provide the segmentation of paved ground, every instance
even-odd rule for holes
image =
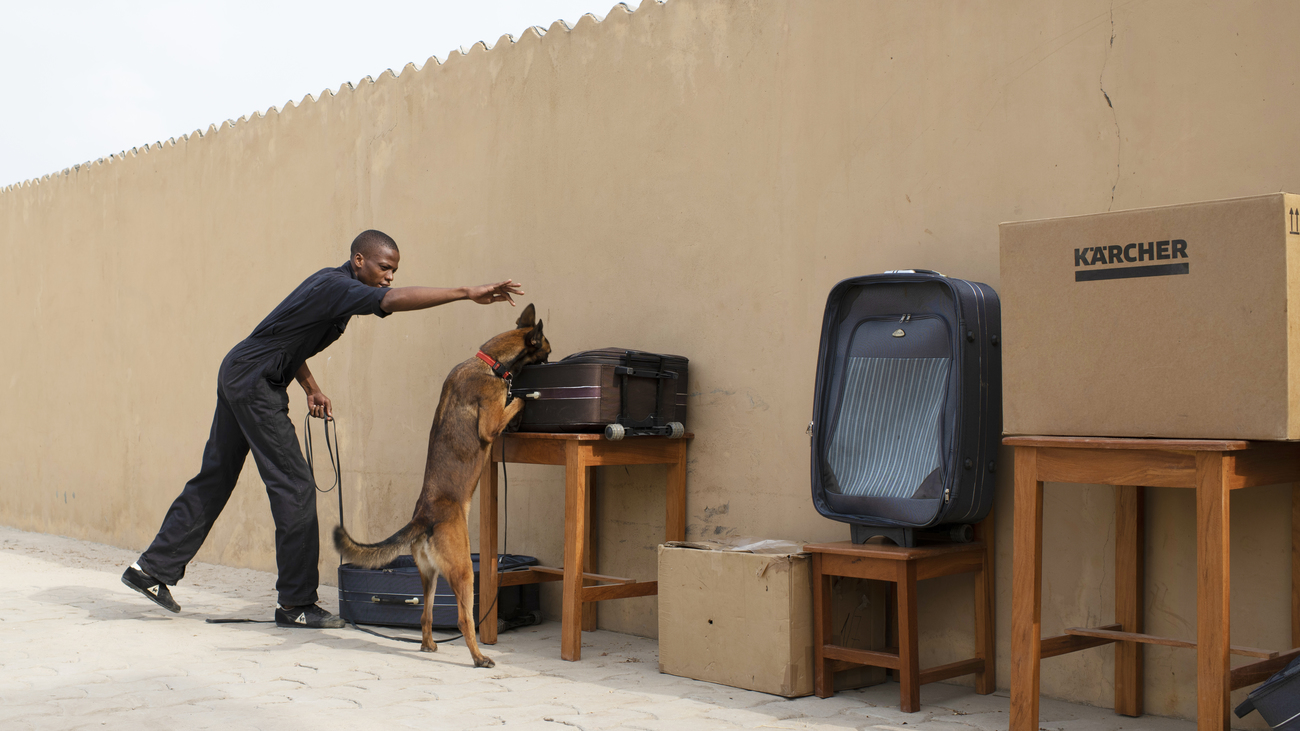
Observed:
[[[625,729],[677,731],[748,728],[954,731],[1006,729],[1009,702],[1005,693],[979,697],[963,686],[938,684],[923,686],[923,712],[905,715],[897,709],[897,685],[890,683],[825,699],[811,697],[792,700],[659,674],[655,641],[605,631],[585,634],[584,659],[576,664],[559,661],[559,623],[514,630],[485,651],[498,662],[494,669],[475,670],[462,643],[444,644],[436,655],[419,653],[417,646],[372,637],[350,629],[326,631],[282,630],[266,624],[211,625],[205,617],[270,617],[273,575],[204,564],[193,565],[177,596],[186,609],[177,617],[154,607],[119,583],[120,572],[136,555],[118,548],[0,527],[0,728],[6,731],[86,729],[223,729],[466,729],[504,725],[514,729]],[[1042,729],[1191,731],[1193,723],[1152,717],[1125,719],[1108,710],[1043,700]]]

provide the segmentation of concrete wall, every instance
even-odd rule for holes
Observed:
[[[0,383],[7,403],[0,426],[0,522],[143,550],[174,495],[199,466],[220,358],[307,274],[342,262],[354,233],[373,226],[395,235],[404,253],[397,284],[459,285],[515,277],[538,306],[557,354],[615,344],[691,357],[689,534],[823,540],[847,538],[847,527],[818,517],[809,501],[807,437],[820,318],[827,289],[844,276],[919,266],[998,285],[998,222],[1300,189],[1300,110],[1291,70],[1300,66],[1300,5],[1279,0],[1253,3],[998,0],[942,3],[649,0],[633,15],[623,10],[469,52],[237,123],[90,164],[0,192],[0,240],[8,265],[0,302]],[[510,309],[459,303],[426,312],[355,320],[342,340],[310,364],[340,417],[348,523],[361,538],[379,539],[405,523],[418,490],[429,423],[445,372],[514,320]],[[1043,631],[1110,621],[1113,577],[1111,488],[1047,486]],[[1233,496],[1234,643],[1282,649],[1289,643],[1288,488],[1246,490]],[[1149,490],[1148,631],[1194,638],[1194,511],[1190,491]],[[607,470],[599,479],[601,572],[650,578],[662,529],[662,468]],[[508,549],[560,563],[563,484],[558,468],[510,468]],[[199,559],[272,570],[272,528],[256,471],[250,467]],[[972,649],[968,582],[955,578],[926,585],[921,625],[926,664],[955,660]],[[1042,689],[1049,696],[1109,705],[1111,651],[1094,650],[1045,662]],[[1147,709],[1186,717],[1194,712],[1194,655],[1154,646],[1147,654]],[[998,502],[998,680],[1009,681],[1011,470],[1003,470]],[[655,599],[612,602],[600,609],[604,627],[654,635]],[[322,530],[338,519],[333,496],[321,498]],[[301,421],[303,398],[292,389],[292,415]],[[321,564],[329,577],[337,557],[326,547]]]

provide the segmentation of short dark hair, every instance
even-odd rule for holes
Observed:
[[[396,253],[400,253],[397,245],[394,239],[381,231],[371,229],[364,231],[355,238],[351,245],[351,257],[359,253],[365,256],[371,256],[378,248],[386,249]]]

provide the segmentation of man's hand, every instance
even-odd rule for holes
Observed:
[[[511,295],[521,295],[525,294],[520,288],[522,284],[514,283],[512,279],[494,284],[488,284],[467,288],[467,299],[484,305],[507,300],[512,306],[516,306]]]
[[[321,392],[318,390],[307,395],[307,403],[309,412],[312,417],[332,420],[332,404],[330,399]]]
[[[307,365],[303,362],[295,376],[307,396],[308,413],[313,417],[332,420],[332,405],[330,399],[324,395],[314,379]]]

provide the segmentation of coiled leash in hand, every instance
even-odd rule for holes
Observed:
[[[335,477],[334,483],[327,489],[321,490],[315,481],[311,421],[310,412],[304,419],[304,449],[313,487],[318,493],[337,492],[339,504],[339,522],[342,527],[344,510],[342,494],[341,463],[341,451],[338,444],[337,424],[334,425],[332,445],[330,439],[330,424],[335,420],[331,417],[325,419],[324,428],[325,442]],[[354,629],[386,639],[411,643],[422,643],[422,639],[390,636],[361,627],[351,620],[344,620]],[[274,623],[274,620],[230,619],[217,619],[209,618],[204,621],[214,624],[235,623]],[[444,643],[463,638],[463,633],[444,639],[435,639],[435,641]],[[495,596],[486,613],[495,606],[497,598]],[[481,617],[475,624],[476,632],[482,621]],[[340,566],[344,563],[340,555]]]
[[[316,483],[314,472],[313,447],[311,424],[311,417],[309,412],[304,418],[304,442],[305,456],[311,476],[313,487],[320,493],[325,494],[336,490],[339,502],[339,516],[340,526],[343,526],[343,504],[341,486],[341,451],[338,446],[337,423],[334,427],[334,439],[332,445],[330,441],[330,424],[334,422],[333,417],[326,418],[324,425],[325,442],[335,477],[334,483],[327,489],[321,490]]]

